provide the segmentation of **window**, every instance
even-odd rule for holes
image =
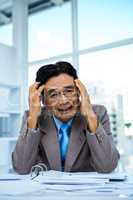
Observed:
[[[88,87],[88,91],[92,91],[92,94],[99,94],[98,98],[99,97],[103,97],[103,102],[105,101],[105,97],[107,96],[111,103],[111,99],[114,99],[117,95],[121,95],[122,96],[124,105],[123,104],[125,122],[133,122],[132,107],[133,98],[132,85],[132,71],[133,61],[132,59],[133,45],[127,45],[127,46],[116,48],[111,49],[87,54],[80,56],[80,66],[79,70],[80,74],[80,77]],[[100,100],[96,99],[96,103]]]
[[[78,0],[79,16],[78,15],[79,23],[79,45],[80,49],[87,48],[98,45],[112,42],[113,41],[120,40],[126,38],[133,37],[133,25],[132,27],[133,15],[132,9],[133,7],[133,1],[131,0],[113,0],[109,1],[105,0],[98,1],[100,0],[86,1]]]
[[[12,24],[10,24],[6,25],[0,26],[0,43],[1,43],[11,46],[13,44],[12,37]]]
[[[70,6],[70,2],[57,7],[46,10],[43,11],[30,17],[29,18],[29,61],[39,60],[58,55],[59,54],[64,54],[70,52],[72,49],[71,27],[71,17]]]

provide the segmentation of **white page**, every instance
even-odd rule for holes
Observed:
[[[35,182],[28,180],[21,180],[17,181],[0,181],[0,195],[22,195],[28,193],[33,193],[39,191],[41,189],[41,185],[36,182]]]
[[[81,178],[85,176],[89,178],[100,179],[104,179],[104,180],[106,179],[113,180],[111,179],[116,180],[125,180],[127,177],[128,176],[124,173],[114,173],[116,172],[110,173],[104,173],[90,172],[77,172],[75,173],[69,173],[70,175],[74,175],[76,177],[81,177]]]
[[[49,184],[45,184],[45,186],[44,186],[46,189],[55,190],[72,191],[87,190],[93,192],[91,191],[95,192],[103,190],[108,191],[113,191],[117,188],[114,186],[115,187],[107,185],[103,183],[104,184],[96,185],[69,185],[63,184],[65,185],[61,184],[62,185],[56,184],[52,184],[54,185]]]
[[[87,176],[86,172],[84,175],[82,172],[81,176],[79,173],[78,175],[78,177],[76,173],[61,172],[53,171],[46,171],[48,172],[44,172],[43,175],[40,175],[38,176],[34,179],[33,180],[38,182],[42,184],[55,184],[72,185],[84,185],[86,184],[91,185],[95,185],[100,184],[106,182],[108,182],[108,180],[107,178],[103,179],[105,178],[100,179],[102,178],[95,178],[88,176]]]
[[[30,180],[31,179],[30,175],[26,175],[12,174],[2,174],[4,175],[0,175],[0,195],[20,195],[22,194],[34,192],[40,189],[41,188],[40,184],[37,184],[37,183]]]
[[[29,179],[30,176],[29,175],[25,175],[13,174],[4,174],[0,175],[0,181],[9,181],[10,180],[12,181],[15,180],[13,181],[18,180]]]
[[[63,172],[59,172],[51,170],[43,173],[43,177],[42,175],[40,175],[34,179],[34,180],[44,184],[63,184],[91,184],[107,182],[111,180],[114,181],[122,181],[126,179],[126,175],[124,174],[112,173],[106,174],[102,174],[94,172],[87,172],[75,173]]]

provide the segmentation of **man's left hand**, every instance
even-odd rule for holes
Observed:
[[[80,110],[81,114],[85,117],[89,131],[93,133],[95,133],[98,125],[97,118],[96,114],[94,112],[91,104],[89,95],[85,87],[82,82],[78,79],[76,79],[75,82],[76,86],[78,89],[80,93],[81,102],[80,106]]]

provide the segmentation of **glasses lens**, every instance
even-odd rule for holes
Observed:
[[[61,96],[62,95],[63,95],[68,98],[73,97],[75,95],[77,90],[76,89],[73,85],[72,87],[67,87],[65,88],[61,91],[53,90],[55,91],[48,91],[46,95],[46,98],[53,101],[57,101]]]

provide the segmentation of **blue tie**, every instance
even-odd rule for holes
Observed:
[[[63,123],[60,128],[59,133],[59,138],[60,138],[59,142],[60,144],[61,158],[62,161],[65,161],[66,154],[68,146],[69,138],[69,134],[68,136],[70,128],[70,127],[67,123]]]

